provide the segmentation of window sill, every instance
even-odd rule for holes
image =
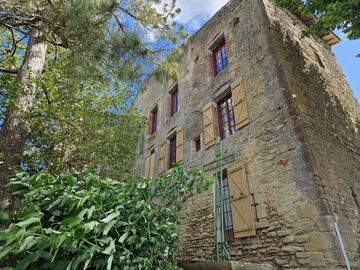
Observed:
[[[216,79],[220,78],[225,74],[229,73],[229,65],[228,67],[215,75],[216,74],[213,74],[212,79]]]
[[[149,134],[147,136],[147,142],[154,140],[156,138],[158,131],[153,132],[155,133]]]

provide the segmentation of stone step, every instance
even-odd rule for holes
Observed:
[[[225,261],[227,262],[221,261],[180,261],[179,263],[178,261],[178,266],[184,270],[273,270],[273,269],[272,265],[268,264],[257,264],[244,262],[230,261]]]

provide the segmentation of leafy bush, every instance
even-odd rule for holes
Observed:
[[[191,196],[193,191],[201,192],[208,188],[210,182],[202,177],[199,170],[193,169],[187,173],[180,167],[176,167],[167,174],[155,180],[139,178],[127,183],[120,182],[108,179],[103,179],[91,173],[70,174],[58,176],[45,173],[41,173],[31,176],[24,173],[19,174],[10,182],[19,204],[8,228],[0,231],[0,265],[12,269],[54,269],[58,270],[87,269],[175,269],[175,259],[174,246],[179,236],[178,228],[179,220],[178,213],[181,208],[182,202]]]

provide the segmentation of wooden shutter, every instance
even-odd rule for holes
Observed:
[[[213,111],[212,104],[211,102],[209,103],[203,107],[204,131],[204,137],[205,149],[209,149],[211,147],[215,144],[215,139],[213,121]]]
[[[158,174],[160,175],[164,173],[165,172],[166,158],[166,142],[165,142],[160,146],[159,153],[159,169]]]
[[[144,173],[144,177],[150,177],[150,165],[151,155],[149,154],[147,154],[145,158],[145,164]]]
[[[245,168],[243,164],[239,164],[229,169],[228,176],[230,194],[230,198],[233,221],[234,237],[238,238],[256,235],[255,224],[251,206],[251,201],[246,173]]]
[[[236,128],[239,129],[248,124],[249,123],[249,119],[246,101],[245,94],[245,90],[242,81],[239,81],[232,84],[231,88],[232,94],[233,106],[235,118]]]
[[[154,152],[150,155],[150,159],[149,164],[150,162],[149,169],[149,175],[148,177],[152,178],[154,175],[155,159],[155,152]]]
[[[181,164],[183,164],[183,136],[183,129],[181,128],[182,129],[178,129],[176,135],[176,163]]]

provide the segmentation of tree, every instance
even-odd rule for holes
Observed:
[[[293,12],[301,10],[301,12],[314,14],[318,20],[312,29],[315,31],[319,31],[325,29],[330,30],[339,29],[344,32],[349,39],[356,39],[360,38],[360,1],[356,0],[344,0],[340,1],[336,0],[273,0],[278,4],[288,9]]]
[[[57,270],[94,269],[145,269],[149,270],[176,269],[176,259],[174,247],[179,235],[178,225],[180,221],[179,212],[184,201],[192,196],[193,192],[201,192],[207,189],[211,183],[202,177],[200,171],[195,169],[186,172],[180,167],[175,167],[168,174],[155,180],[145,179],[134,179],[128,182],[121,182],[108,179],[102,179],[92,173],[72,174],[59,176],[43,173],[31,176],[21,173],[10,184],[15,188],[19,206],[12,219],[4,212],[0,217],[13,224],[0,232],[0,265],[12,269],[54,269],[55,265]]]
[[[48,61],[45,67],[46,71],[37,82],[37,86],[41,91],[36,98],[37,102],[33,107],[29,121],[30,130],[22,159],[23,168],[32,173],[42,170],[58,174],[77,171],[82,171],[87,168],[96,168],[98,174],[104,177],[112,177],[124,181],[132,172],[135,150],[139,133],[143,131],[145,124],[145,119],[136,112],[131,110],[128,105],[128,99],[132,96],[133,92],[117,87],[116,91],[110,90],[114,88],[112,82],[99,82],[92,79],[72,81],[65,72],[68,59],[67,55],[62,55],[58,61]]]
[[[22,162],[21,158],[31,133],[32,123],[28,118],[34,115],[46,115],[46,113],[34,110],[42,107],[37,104],[49,96],[46,87],[39,87],[39,83],[53,69],[49,63],[49,70],[44,70],[46,61],[58,61],[65,56],[61,69],[66,81],[62,81],[62,86],[57,85],[50,90],[67,87],[68,92],[72,90],[76,93],[83,90],[90,90],[89,83],[93,82],[97,85],[112,85],[110,91],[122,91],[129,88],[153,66],[163,61],[164,52],[170,49],[181,34],[181,29],[169,21],[180,11],[175,9],[175,1],[170,5],[165,5],[162,13],[153,6],[161,1],[129,0],[125,1],[109,0],[77,0],[71,1],[49,0],[0,0],[0,25],[2,31],[1,42],[6,45],[0,58],[1,82],[7,82],[0,86],[3,93],[1,101],[6,107],[3,120],[0,135],[0,151],[5,157],[0,169],[0,202],[10,197],[5,187],[12,170]],[[52,115],[47,124],[47,128],[59,127],[60,117]],[[74,141],[72,145],[67,145],[69,149],[79,142]],[[155,42],[148,36],[156,36]],[[58,143],[53,149],[61,147]],[[66,150],[68,155],[74,151]],[[16,79],[8,78],[15,75]],[[68,142],[63,141],[62,146]],[[173,74],[173,69],[168,71]]]

